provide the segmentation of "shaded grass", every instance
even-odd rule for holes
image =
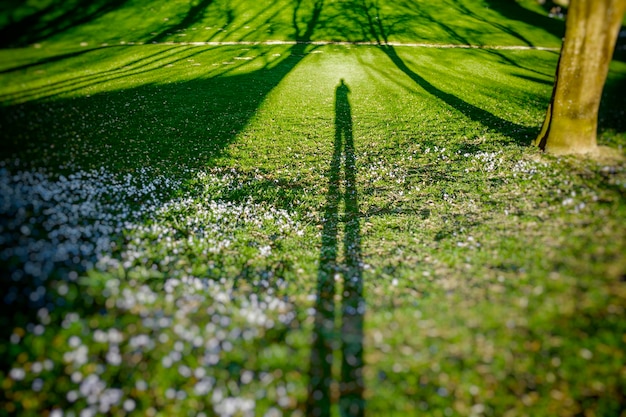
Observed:
[[[45,66],[45,70],[31,69],[6,74],[7,88],[2,96],[6,104],[2,110],[5,152],[47,165],[58,166],[70,161],[84,168],[103,165],[124,169],[136,168],[149,163],[155,167],[198,167],[220,154],[232,139],[241,133],[238,146],[245,146],[250,135],[254,140],[296,130],[293,135],[285,135],[286,143],[271,141],[252,144],[249,160],[262,166],[263,152],[275,159],[278,152],[290,152],[289,141],[305,147],[299,154],[306,158],[319,152],[320,144],[333,128],[332,116],[327,109],[334,99],[328,93],[338,78],[345,77],[357,86],[355,110],[358,123],[374,137],[381,137],[380,147],[389,141],[426,140],[435,144],[449,134],[445,125],[455,123],[453,131],[459,138],[477,136],[493,130],[503,140],[513,140],[522,144],[531,142],[532,129],[545,104],[538,94],[549,92],[549,86],[519,77],[524,69],[501,62],[500,56],[483,51],[447,51],[419,50],[419,55],[408,53],[406,63],[394,52],[402,66],[381,71],[379,62],[386,59],[379,48],[311,47],[294,52],[294,47],[233,47],[207,48],[199,47],[145,46],[96,51]],[[544,66],[546,74],[556,58],[552,53],[508,52],[509,60],[533,57],[534,73]],[[391,118],[381,126],[373,116],[389,109],[384,97],[401,97],[408,92],[414,93],[393,109]],[[466,70],[451,74],[441,83],[446,68],[462,55]],[[490,83],[489,90],[469,81],[474,71],[481,71],[483,83]],[[272,119],[262,132],[255,131],[254,120]],[[506,107],[492,95],[494,88],[509,98]],[[280,97],[287,105],[262,104],[269,97]],[[63,70],[68,64],[85,69],[73,74]],[[421,85],[414,82],[418,71],[425,74]],[[307,64],[301,71],[297,66],[307,53]],[[20,84],[24,76],[31,80],[27,86]],[[425,111],[434,104],[440,112]],[[304,120],[296,120],[303,112],[309,113]],[[319,112],[310,113],[311,106],[319,108]]]
[[[305,0],[295,1],[276,1],[269,5],[244,1],[162,1],[147,3],[140,0],[131,0],[109,4],[76,1],[71,2],[42,1],[38,6],[15,5],[4,10],[0,17],[0,25],[6,33],[4,46],[24,46],[38,42],[45,47],[62,48],[77,47],[82,43],[90,47],[123,42],[202,41],[235,41],[300,40],[303,32],[294,26],[305,27],[315,8],[320,9],[320,22],[311,33],[310,40],[375,41],[380,37],[371,30],[373,22],[385,24],[388,41],[415,42],[558,46],[563,32],[564,22],[548,18],[543,10],[526,1],[514,6],[496,6],[503,2],[447,1],[437,4],[426,1],[404,1],[392,3],[356,0],[337,2]]]
[[[80,169],[102,168],[118,177],[175,179],[174,185],[150,199],[117,192],[121,204],[144,214],[113,236],[110,252],[95,256],[93,267],[63,266],[44,282],[48,298],[23,318],[2,314],[6,329],[3,342],[1,414],[37,415],[58,408],[124,415],[130,411],[159,415],[251,413],[303,414],[314,393],[307,389],[316,301],[332,304],[334,322],[327,340],[333,356],[327,399],[331,415],[338,415],[340,398],[347,398],[339,363],[346,350],[341,325],[347,265],[357,258],[363,297],[363,398],[369,415],[621,415],[625,406],[623,375],[626,244],[624,237],[626,172],[623,163],[546,157],[529,147],[547,106],[557,55],[549,52],[329,46],[264,46],[211,48],[165,45],[108,47],[58,56],[46,49],[2,50],[9,59],[0,80],[1,167],[19,182],[19,171],[42,171],[53,183]],[[605,93],[600,143],[623,147],[624,64],[614,61]],[[349,122],[335,112],[341,78],[349,89],[350,149],[337,146],[336,132]],[[335,250],[335,294],[326,300],[317,293],[321,275],[331,275],[322,255],[325,247]],[[351,34],[417,40],[416,30],[395,36],[390,29],[369,31],[366,9]],[[122,399],[107,407],[103,395],[83,394],[95,376]],[[45,211],[32,204],[21,214],[45,240]],[[3,218],[3,253],[22,229]],[[397,8],[441,21],[434,10],[401,3]],[[479,32],[475,36],[519,43],[519,36]],[[2,269],[13,273],[29,262],[16,256]],[[420,29],[439,37],[447,28],[432,22]],[[550,42],[544,29],[525,29],[524,40],[536,35]],[[448,32],[451,40],[469,39],[459,25]],[[450,14],[478,7],[457,1]],[[336,33],[322,17],[316,30]],[[334,231],[335,244],[324,242],[323,231]],[[244,22],[244,13],[232,12],[233,22]],[[292,32],[307,33],[306,19]],[[209,16],[222,2],[214,2],[203,16]],[[493,18],[491,10],[478,15],[481,21]],[[506,27],[526,24],[496,20]],[[352,242],[355,253],[337,242]],[[54,45],[64,46],[61,34]]]
[[[203,166],[223,149],[246,124],[266,96],[301,58],[284,47],[257,49],[228,48],[209,51],[200,48],[172,47],[147,47],[142,51],[128,49],[112,55],[107,51],[97,51],[75,58],[80,68],[98,61],[99,70],[95,72],[89,69],[69,77],[66,72],[55,72],[54,67],[41,76],[42,83],[35,82],[31,89],[23,89],[16,94],[8,93],[5,97],[12,101],[21,101],[44,96],[45,101],[26,103],[4,108],[2,125],[7,130],[6,152],[13,153],[15,148],[27,160],[55,166],[71,163],[87,168],[104,165],[120,170],[137,168],[149,164],[155,168],[172,170]],[[252,76],[241,72],[238,66],[247,60],[236,60],[243,56],[257,61],[246,66],[259,72]],[[174,78],[179,81],[162,84],[154,81]],[[77,91],[88,95],[75,97]],[[50,135],[50,124],[55,132]],[[45,123],[32,123],[34,119]]]

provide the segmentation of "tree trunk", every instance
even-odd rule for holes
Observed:
[[[598,113],[602,92],[612,58],[618,33],[626,7],[626,0],[571,0],[567,16],[565,37],[560,55],[552,97],[543,126],[535,144],[547,152],[556,154],[593,153],[598,149],[596,140]]]

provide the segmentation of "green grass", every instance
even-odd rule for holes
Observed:
[[[318,2],[318,15],[312,2],[152,2],[128,1],[110,6],[96,2],[84,9],[44,2],[56,6],[0,51],[0,255],[4,288],[0,353],[0,415],[104,414],[117,415],[311,415],[315,409],[338,416],[343,407],[364,405],[367,416],[528,416],[623,415],[626,404],[624,380],[626,277],[626,167],[623,162],[549,157],[530,146],[543,119],[559,54],[535,50],[451,49],[368,45],[263,45],[197,46],[166,43],[172,41],[334,40],[558,47],[564,23],[549,19],[535,2],[378,2]],[[624,61],[613,61],[601,111],[599,143],[624,151]],[[20,5],[12,16],[36,13]]]
[[[206,0],[147,3],[140,0],[86,2],[79,0],[67,2],[45,0],[15,7],[3,13],[1,22],[5,23],[5,45],[22,46],[36,43],[43,48],[52,47],[75,48],[85,43],[87,47],[134,42],[179,42],[297,40],[377,41],[385,38],[390,41],[479,44],[559,46],[564,30],[563,22],[548,18],[543,10],[530,0],[512,4],[500,1],[488,0],[480,2],[447,0],[437,4],[423,0],[394,2],[354,0],[338,2],[320,0],[274,1],[271,5],[241,1]],[[38,15],[37,9],[45,11]],[[310,25],[316,19],[317,25]]]

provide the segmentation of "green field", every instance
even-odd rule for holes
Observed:
[[[564,25],[534,0],[380,1],[280,0],[266,4],[244,0],[72,1],[6,1],[0,8],[0,291],[0,416],[340,416],[626,416],[626,116],[626,62],[621,49],[612,61],[600,113],[599,144],[615,149],[615,157],[599,160],[545,155],[531,145],[540,128],[550,97]]]

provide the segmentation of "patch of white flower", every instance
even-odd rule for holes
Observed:
[[[386,161],[380,160],[378,161],[373,161],[359,168],[360,177],[368,184],[374,186],[383,186],[390,181],[401,184],[406,180],[406,170],[404,167],[396,166],[389,164]]]
[[[578,191],[569,191],[569,193],[563,192],[563,199],[560,203],[571,213],[579,213],[583,211],[587,208],[587,204],[597,202],[599,198],[596,194],[588,189],[583,188]]]
[[[238,379],[231,381],[218,380],[210,374],[212,368],[221,364],[224,355],[233,350],[237,344],[255,338],[262,338],[265,331],[281,322],[287,325],[295,318],[292,306],[286,301],[267,294],[236,294],[230,283],[192,277],[167,279],[165,286],[169,294],[176,295],[170,299],[160,297],[155,304],[145,302],[149,299],[135,295],[131,311],[140,314],[143,331],[130,334],[125,329],[111,328],[97,328],[89,337],[97,344],[91,345],[75,334],[67,339],[67,350],[63,356],[63,368],[73,373],[71,379],[75,386],[66,396],[69,402],[74,403],[82,399],[95,411],[105,414],[113,406],[121,406],[126,409],[133,409],[136,405],[130,395],[133,387],[115,388],[101,375],[107,367],[119,367],[133,355],[139,355],[154,366],[166,369],[174,368],[182,380],[194,382],[188,391],[168,389],[165,395],[168,400],[182,401],[189,395],[200,397],[211,395],[215,413],[220,416],[243,415],[254,415],[255,401],[238,395],[240,389],[235,387],[261,382],[262,376],[254,371],[243,369]],[[111,298],[128,297],[130,292],[146,293],[145,287],[125,286],[124,290]],[[15,382],[26,378],[26,370],[16,367],[8,374]],[[185,357],[191,350],[199,360],[195,368],[188,366]],[[144,391],[147,387],[143,380],[137,380],[134,388]],[[82,374],[93,363],[98,363],[95,373]],[[281,401],[286,404],[290,403],[286,390]],[[103,360],[98,359],[99,352],[104,352],[105,356]],[[203,325],[199,323],[197,317],[202,317]],[[128,305],[123,303],[120,308],[124,310]],[[169,346],[163,353],[163,346]]]
[[[34,171],[20,170],[14,173],[0,166],[0,214],[3,220],[0,224],[0,260],[4,262],[16,261],[24,266],[11,272],[16,282],[26,276],[31,276],[42,282],[61,267],[89,269],[96,263],[112,265],[117,262],[109,255],[123,233],[132,237],[123,253],[122,261],[127,268],[146,255],[144,248],[150,246],[149,240],[159,240],[165,253],[159,262],[166,264],[174,262],[178,253],[193,244],[202,244],[202,251],[217,254],[231,247],[239,230],[254,228],[264,234],[264,228],[271,226],[274,232],[281,234],[293,232],[302,236],[302,227],[284,210],[251,202],[235,203],[214,200],[208,192],[215,190],[233,190],[245,185],[245,181],[238,180],[236,171],[226,170],[217,174],[198,172],[196,177],[206,188],[203,199],[189,197],[167,202],[165,197],[180,185],[179,181],[160,176],[155,176],[144,168],[134,175],[117,176],[105,170],[80,171],[67,175],[54,176],[42,170]],[[265,244],[258,247],[259,254],[265,258],[273,252],[271,246]],[[5,303],[18,296],[7,292]],[[151,225],[139,224],[144,219],[153,219]]]
[[[546,167],[547,163],[543,163],[535,161],[527,160],[522,159],[516,162],[512,168],[513,176],[517,177],[521,175],[527,178],[530,178],[541,171],[541,169]]]
[[[466,172],[475,171],[489,172],[493,172],[497,170],[501,167],[504,162],[500,151],[496,152],[481,152],[483,151],[472,154],[468,153],[463,154],[463,157],[470,159],[471,163],[471,168],[466,168]]]
[[[457,247],[467,248],[472,249],[478,249],[482,246],[481,245],[474,237],[470,235],[465,238],[465,240],[461,240],[457,241]]]
[[[134,175],[116,176],[102,168],[98,170],[79,171],[66,175],[52,175],[43,170],[20,170],[11,173],[6,167],[0,167],[0,214],[2,220],[0,224],[0,262],[19,262],[23,267],[12,271],[12,279],[16,281],[29,276],[42,283],[61,267],[84,269],[92,267],[96,259],[110,252],[117,236],[134,223],[161,205],[164,196],[179,186],[178,182],[161,176],[153,176],[145,169]],[[10,303],[16,295],[8,291],[5,295],[5,302]]]
[[[256,277],[257,291],[240,293],[230,280],[199,277],[179,265],[181,259],[197,258],[206,261],[237,255],[231,249],[245,247],[262,262],[273,255],[273,240],[303,235],[303,228],[291,213],[268,204],[249,200],[237,203],[216,199],[214,195],[241,187],[247,181],[257,181],[255,176],[239,182],[236,171],[198,172],[196,178],[199,185],[194,194],[173,200],[167,198],[181,183],[143,170],[133,175],[117,176],[103,169],[77,172],[67,175],[53,175],[43,171],[19,170],[13,173],[0,165],[0,260],[18,263],[11,278],[17,283],[29,277],[38,280],[30,298],[42,299],[46,291],[46,279],[63,270],[69,280],[76,281],[82,271],[95,267],[110,272],[155,265],[166,275],[156,285],[113,276],[104,283],[103,293],[108,309],[137,318],[133,331],[112,322],[93,329],[91,319],[78,312],[67,312],[61,324],[63,331],[72,331],[65,344],[56,347],[60,364],[45,358],[28,367],[14,365],[8,375],[14,381],[30,382],[34,389],[41,385],[37,377],[41,371],[55,368],[67,372],[74,387],[64,394],[71,404],[86,404],[79,415],[107,414],[114,408],[132,412],[138,408],[130,389],[147,390],[149,385],[142,380],[135,381],[135,386],[119,388],[106,378],[107,369],[120,369],[135,360],[148,361],[153,367],[172,368],[182,381],[195,381],[188,390],[167,390],[166,398],[179,402],[189,396],[215,396],[214,411],[217,415],[255,415],[255,401],[241,396],[239,386],[257,383],[260,377],[252,370],[243,369],[234,382],[216,379],[211,373],[238,344],[264,337],[265,332],[277,326],[289,325],[295,318],[293,307],[288,301],[273,295],[273,287],[278,285],[271,275]],[[45,337],[45,326],[50,321],[48,309],[40,307],[37,315],[40,323],[29,325],[26,330],[31,338]],[[59,287],[57,296],[62,298],[69,293],[68,282]],[[186,355],[193,351],[198,361],[192,366],[186,362]],[[11,343],[21,343],[23,335],[18,332],[11,336]],[[10,287],[5,293],[5,301],[11,301]],[[56,408],[53,413],[63,415],[63,410]]]

